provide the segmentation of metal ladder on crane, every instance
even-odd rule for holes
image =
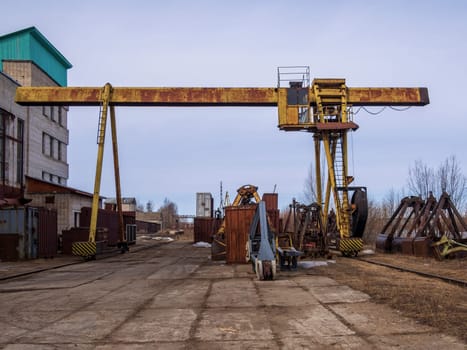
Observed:
[[[328,213],[331,191],[333,196],[336,213],[337,228],[339,235],[336,240],[336,248],[346,255],[356,255],[363,247],[363,242],[361,238],[351,238],[351,206],[349,202],[349,185],[354,177],[348,176],[347,141],[347,131],[355,130],[358,126],[350,120],[348,111],[347,96],[347,90],[344,79],[315,79],[312,85],[316,106],[313,114],[313,118],[317,129],[316,134],[319,140],[323,143],[328,165],[328,182],[323,216]],[[323,217],[323,221],[327,223],[327,218]]]

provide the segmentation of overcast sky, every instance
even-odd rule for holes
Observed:
[[[206,1],[88,0],[72,1],[2,0],[0,30],[1,35],[34,25],[73,65],[68,74],[68,86],[102,86],[107,82],[117,86],[276,87],[278,66],[310,65],[311,78],[345,78],[349,87],[376,87],[380,86],[425,87],[429,89],[430,105],[398,112],[388,108],[376,117],[361,110],[354,119],[360,128],[349,137],[350,171],[356,179],[354,184],[367,186],[370,197],[378,201],[392,188],[398,190],[406,185],[409,166],[419,159],[436,168],[447,156],[456,155],[465,175],[467,168],[465,86],[467,79],[467,2],[426,0],[352,1],[348,0],[312,1],[281,1],[267,0]],[[277,108],[117,108],[117,116],[122,190],[124,196],[135,197],[143,205],[150,199],[158,209],[165,197],[175,202],[181,214],[195,214],[195,192],[212,192],[218,207],[220,181],[233,200],[237,188],[245,184],[257,184],[260,193],[271,192],[276,185],[282,208],[294,198],[302,198],[304,183],[314,155],[312,134],[300,132],[285,132],[277,129]],[[67,154],[70,167],[69,186],[93,192],[97,148],[96,139],[99,109],[94,107],[71,107],[69,114],[70,141]],[[107,137],[101,195],[115,197],[110,137]]]

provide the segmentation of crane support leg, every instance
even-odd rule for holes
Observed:
[[[107,116],[112,90],[112,86],[107,82],[102,92],[102,108],[99,121],[99,126],[97,138],[98,149],[97,156],[96,171],[92,204],[90,225],[89,230],[89,238],[87,242],[74,242],[72,246],[72,251],[73,255],[81,256],[87,259],[94,259],[98,251],[98,243],[96,243],[97,220],[98,214],[100,191],[102,169],[104,152],[105,136],[106,132]]]
[[[110,114],[111,128],[113,151],[114,169],[116,192],[116,198],[118,215],[119,229],[119,239],[118,248],[120,248],[122,253],[123,253],[129,250],[128,243],[125,236],[124,231],[124,226],[122,206],[121,191],[120,179],[119,166],[118,147],[117,136],[117,130],[115,112],[115,108],[112,104],[110,107]]]

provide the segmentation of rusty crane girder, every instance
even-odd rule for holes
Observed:
[[[256,107],[267,106],[274,107],[279,105],[282,99],[286,98],[288,88],[226,88],[192,87],[113,87],[110,104],[116,106],[209,106],[213,107],[230,106],[245,106]],[[53,105],[76,106],[98,106],[102,104],[104,93],[102,87],[18,87],[16,93],[16,102],[23,105]],[[422,106],[429,103],[427,88],[393,88],[387,87],[357,88],[347,87],[347,102],[354,106]],[[314,91],[310,89],[308,93],[310,106],[317,102]]]

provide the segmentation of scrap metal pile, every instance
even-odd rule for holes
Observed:
[[[399,253],[411,255],[428,257],[433,256],[438,259],[467,256],[467,225],[447,193],[443,193],[438,200],[431,194],[426,200],[416,196],[404,197],[399,206],[383,228],[376,241],[376,247],[377,251],[389,253]]]

